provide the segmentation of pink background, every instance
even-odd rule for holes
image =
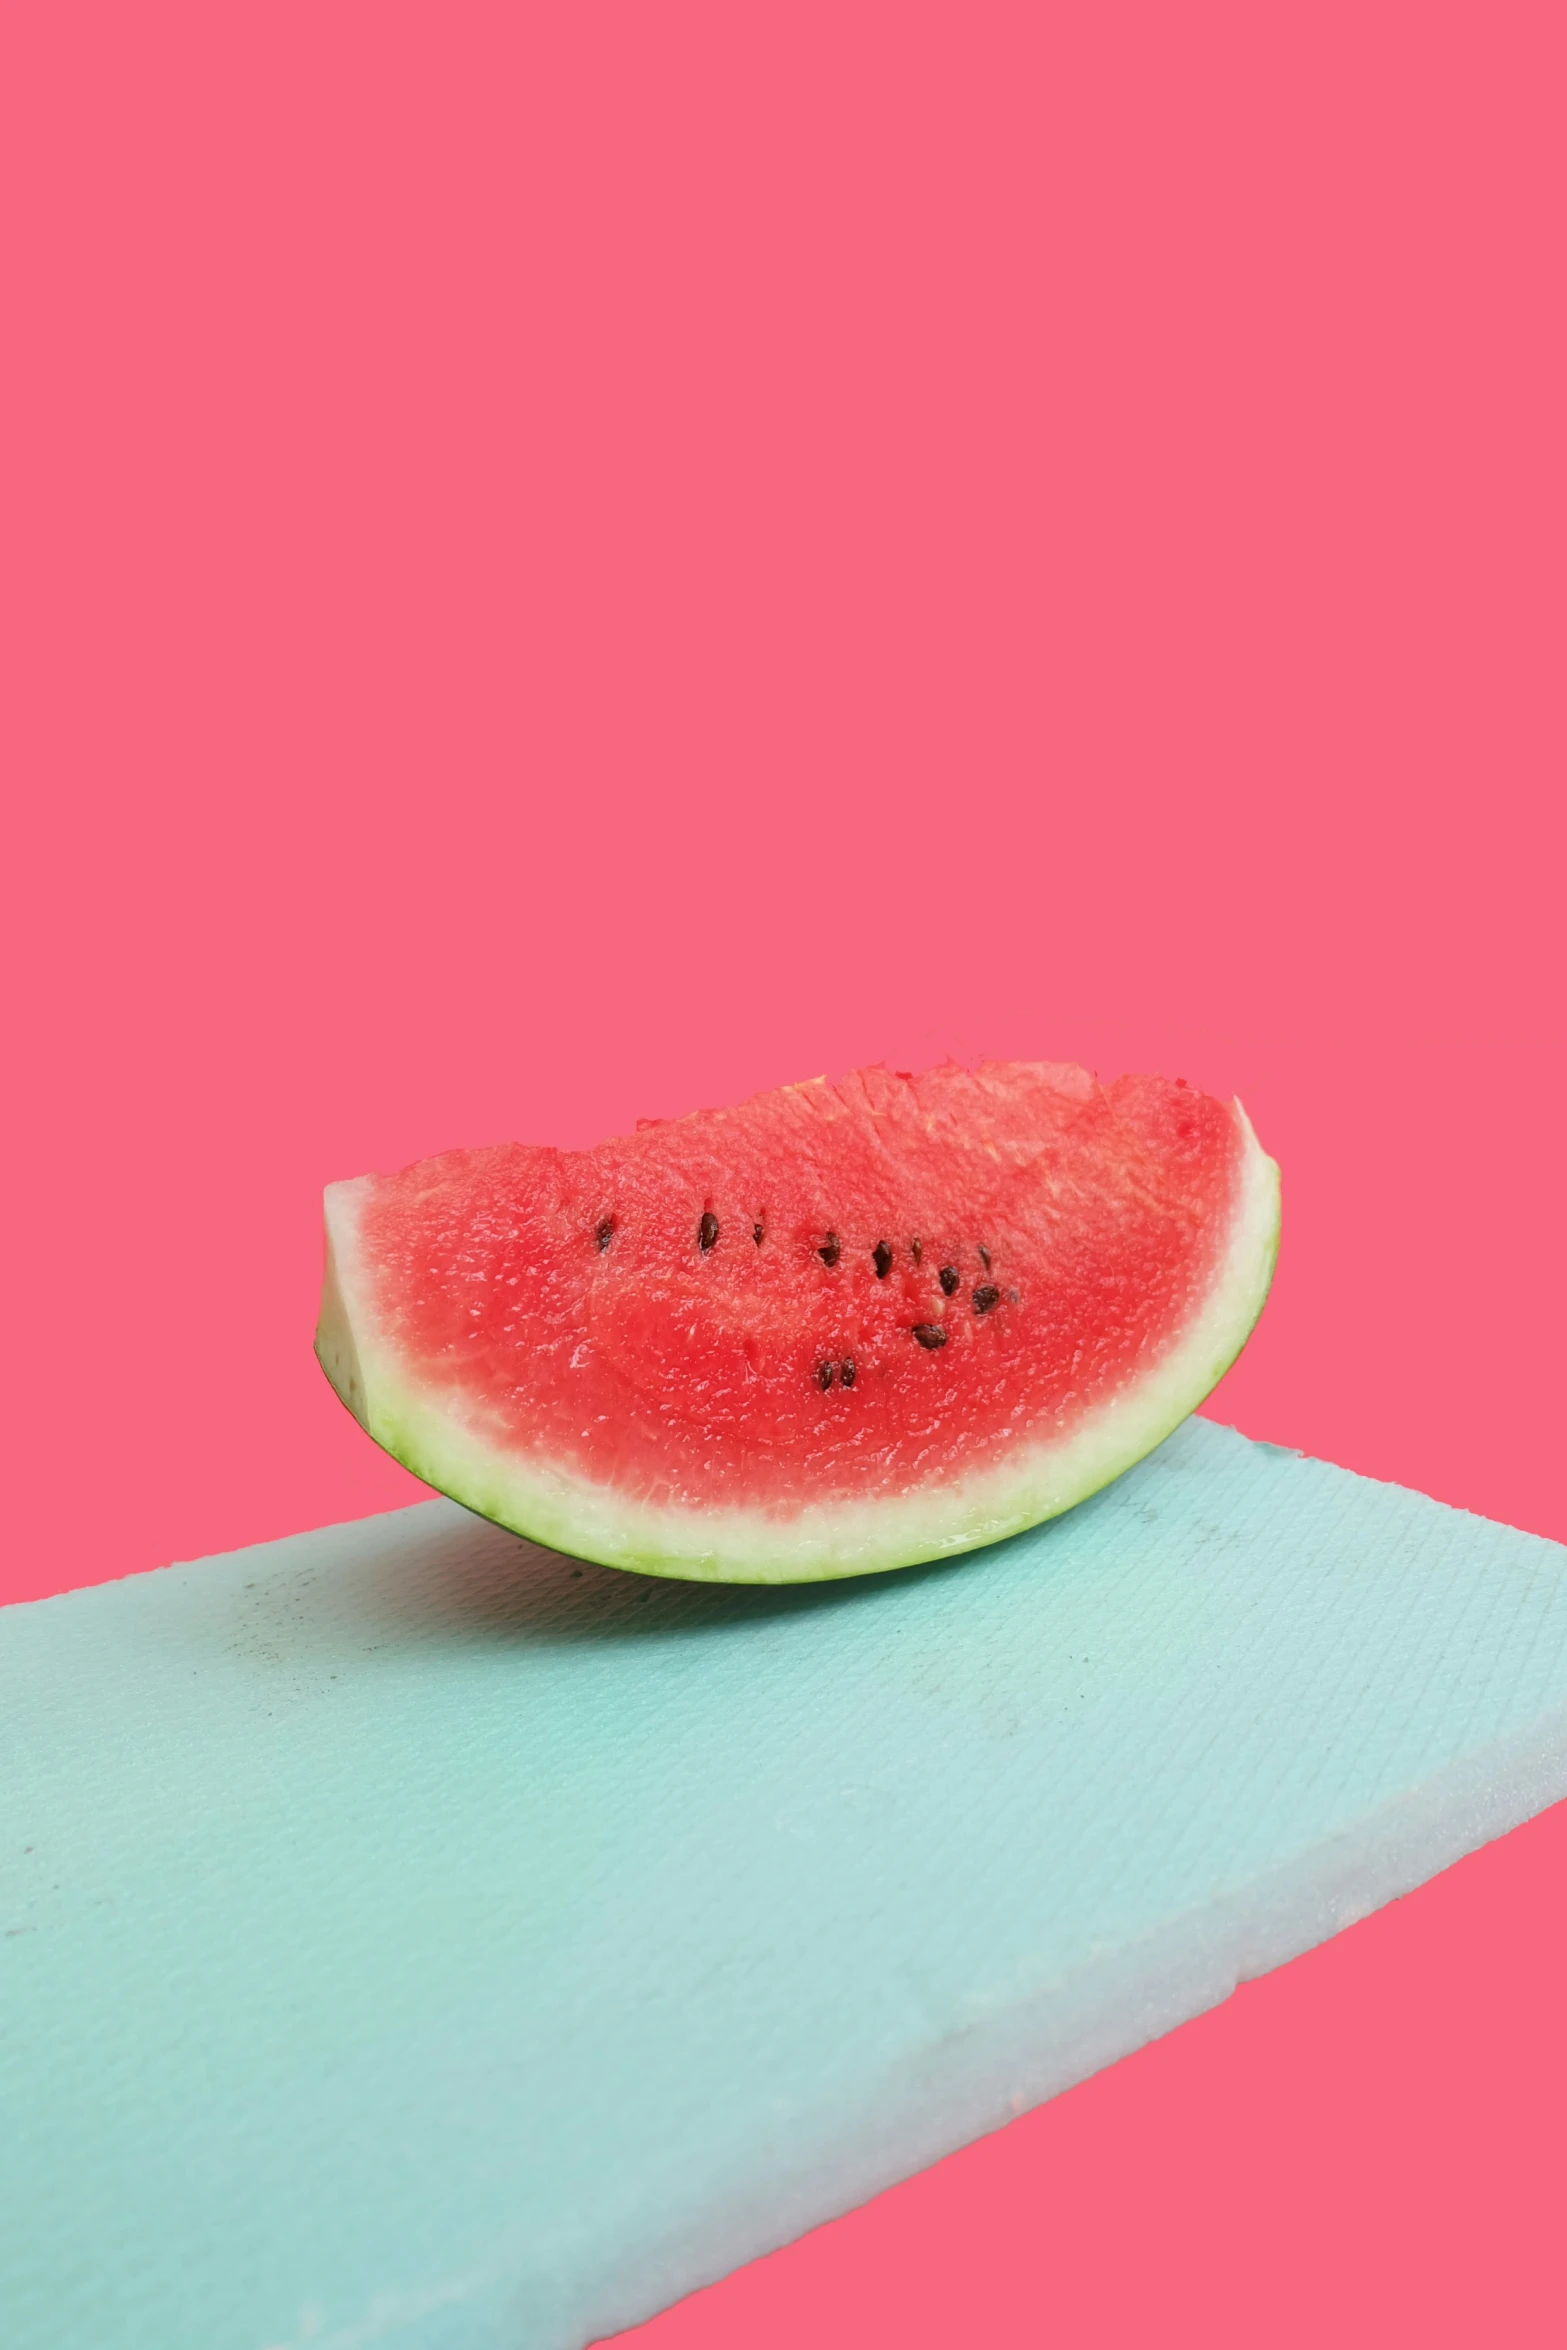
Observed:
[[[309,1357],[324,1180],[501,1135],[568,1141],[859,1059],[1028,1054],[1161,1070],[1242,1098],[1286,1171],[1286,1252],[1263,1327],[1210,1409],[1246,1429],[1563,1537],[1564,1176],[1564,21],[1557,5],[823,6],[49,6],[0,34],[5,843],[9,1153],[6,1596],[22,1598],[400,1503],[417,1491],[339,1411]],[[647,2347],[1560,2342],[1567,1814],[1559,1810],[1099,2080],[648,2328]]]

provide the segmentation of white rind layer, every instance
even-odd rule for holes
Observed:
[[[1011,1535],[1063,1512],[1109,1483],[1165,1439],[1203,1400],[1239,1353],[1266,1299],[1277,1251],[1280,1217],[1279,1175],[1236,1102],[1244,1149],[1229,1240],[1200,1310],[1159,1360],[1066,1435],[1025,1445],[1007,1462],[896,1496],[824,1500],[787,1513],[731,1508],[684,1509],[654,1504],[586,1478],[570,1467],[499,1446],[464,1398],[418,1386],[378,1327],[359,1247],[359,1219],[376,1178],[337,1183],[325,1191],[326,1267],[316,1351],[336,1392],[373,1438],[425,1482],[488,1519],[558,1551],[645,1574],[718,1582],[794,1582],[883,1571],[958,1554]]]

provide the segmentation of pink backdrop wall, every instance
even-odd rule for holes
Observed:
[[[1160,1069],[1242,1097],[1286,1174],[1286,1249],[1263,1327],[1210,1409],[1242,1427],[1544,1533],[1567,1537],[1564,1479],[1564,326],[1563,17],[1545,4],[975,8],[54,5],[0,33],[5,919],[9,1226],[4,1597],[21,1598],[403,1502],[418,1490],[346,1420],[309,1357],[321,1183],[465,1140],[572,1140],[821,1069],[991,1052]],[[648,2329],[647,2347],[1559,2342],[1567,1819],[1554,1813],[1124,2066]]]

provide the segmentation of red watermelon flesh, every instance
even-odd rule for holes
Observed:
[[[333,1383],[373,1435],[431,1483],[517,1530],[579,1554],[655,1572],[770,1580],[862,1571],[960,1551],[1070,1506],[1155,1444],[1202,1398],[1245,1340],[1265,1296],[1277,1238],[1277,1177],[1240,1111],[1178,1082],[1132,1076],[1105,1087],[1070,1065],[992,1064],[907,1077],[876,1068],[781,1089],[730,1109],[654,1123],[580,1153],[514,1143],[448,1154],[328,1190],[328,1281],[318,1348]]]

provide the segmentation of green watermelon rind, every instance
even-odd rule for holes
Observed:
[[[358,1246],[359,1215],[376,1179],[368,1177],[327,1187],[326,1269],[316,1351],[333,1389],[374,1440],[422,1481],[484,1517],[553,1550],[644,1575],[709,1582],[777,1583],[827,1580],[891,1570],[959,1555],[1028,1529],[1068,1510],[1111,1482],[1166,1439],[1208,1395],[1239,1354],[1260,1315],[1272,1279],[1280,1231],[1280,1175],[1238,1103],[1233,1106],[1244,1140],[1228,1243],[1197,1312],[1142,1376],[1060,1439],[1035,1442],[1001,1465],[893,1497],[827,1497],[788,1515],[764,1510],[674,1508],[648,1503],[537,1457],[519,1453],[487,1433],[478,1409],[450,1395],[421,1392],[378,1330]]]

